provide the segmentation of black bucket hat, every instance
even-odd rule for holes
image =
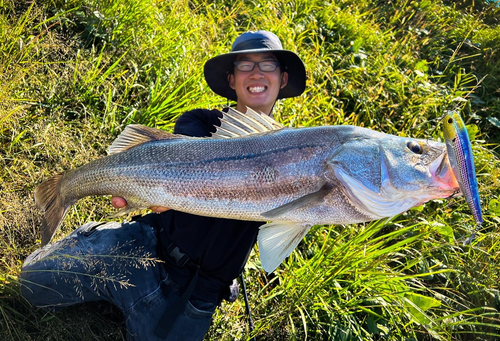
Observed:
[[[233,73],[234,68],[234,64],[237,54],[270,52],[274,54],[278,60],[282,71],[288,72],[288,81],[286,86],[280,90],[277,99],[299,96],[305,90],[306,78],[306,73],[304,64],[298,55],[291,51],[283,50],[282,45],[279,39],[275,34],[262,30],[257,31],[249,31],[242,34],[234,41],[231,52],[214,57],[207,61],[204,66],[204,74],[206,81],[209,86],[215,93],[231,100],[237,100],[236,92],[229,86],[228,78],[228,74]]]

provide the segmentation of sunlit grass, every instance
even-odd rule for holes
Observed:
[[[228,51],[235,36],[249,29],[269,29],[281,37],[284,47],[298,53],[306,64],[309,86],[303,96],[278,102],[274,111],[278,120],[293,127],[332,124],[353,124],[403,136],[442,139],[440,118],[446,109],[460,109],[471,135],[485,222],[471,246],[461,245],[474,229],[474,221],[463,198],[431,202],[391,220],[348,226],[317,226],[273,275],[266,275],[260,267],[257,249],[252,256],[245,272],[256,328],[253,335],[249,333],[242,299],[219,308],[207,340],[247,339],[254,335],[263,340],[494,340],[500,338],[499,245],[500,206],[499,191],[500,94],[498,90],[500,38],[498,20],[500,10],[481,1],[470,2],[452,1],[374,1],[264,0],[236,1],[142,0],[138,1],[54,0],[28,2],[0,0],[0,323],[1,340],[125,340],[120,314],[110,306],[86,307],[73,307],[60,314],[33,309],[19,294],[18,276],[23,259],[38,247],[41,215],[35,208],[32,194],[36,185],[54,173],[73,168],[105,154],[105,150],[128,123],[139,123],[171,130],[177,116],[186,110],[202,107],[220,108],[227,102],[210,91],[203,78],[203,63],[210,57]],[[57,239],[86,222],[106,219],[113,210],[106,198],[83,200],[69,212]]]

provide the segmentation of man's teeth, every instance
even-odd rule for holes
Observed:
[[[253,93],[263,92],[265,89],[265,87],[251,87],[250,86],[249,91]]]

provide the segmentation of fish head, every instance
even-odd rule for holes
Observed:
[[[375,218],[391,217],[433,199],[449,197],[458,191],[458,185],[450,165],[445,144],[433,141],[408,138],[384,134],[375,134],[370,136],[352,139],[335,152],[329,161],[329,171],[342,186],[345,194],[356,208],[369,216]]]

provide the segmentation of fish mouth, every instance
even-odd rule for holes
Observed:
[[[434,181],[433,185],[445,193],[449,192],[449,195],[452,195],[458,191],[459,191],[459,185],[456,179],[451,166],[446,152],[444,152],[429,165],[429,169],[431,174]]]

